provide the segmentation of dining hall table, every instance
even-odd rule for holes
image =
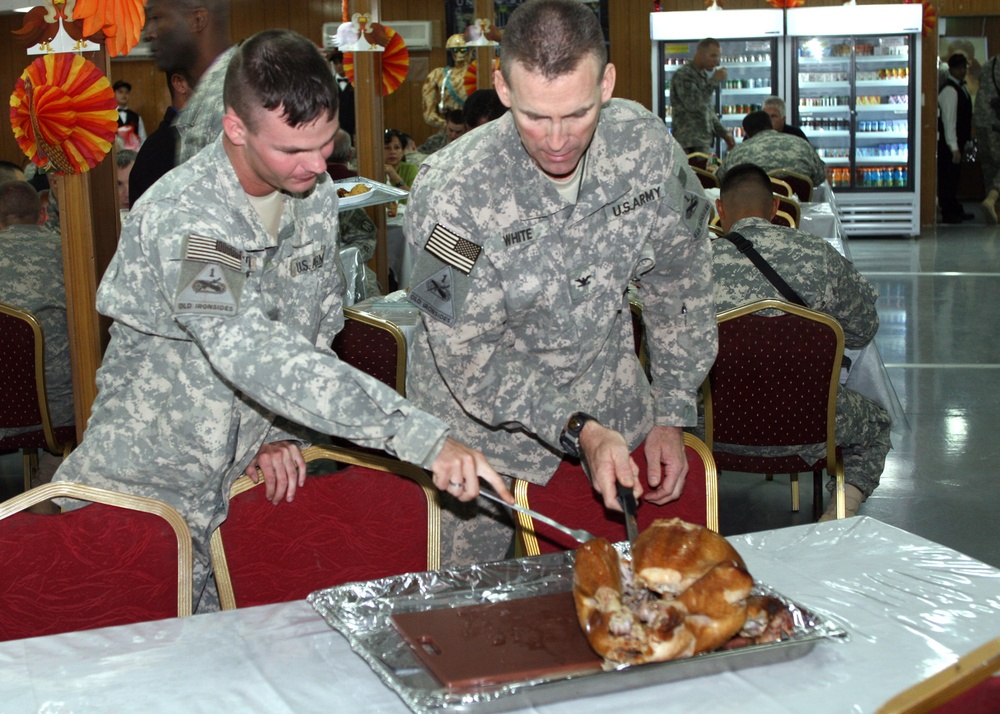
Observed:
[[[576,714],[581,711],[675,712],[738,712],[774,714],[872,712],[892,696],[954,663],[960,656],[1000,635],[1000,570],[944,546],[864,516],[848,519],[752,533],[730,538],[756,580],[829,619],[848,633],[846,638],[822,640],[803,655],[790,660],[663,683],[655,681],[586,697],[586,676],[558,700],[545,703],[544,684],[537,689],[537,701],[520,700],[515,711]],[[409,710],[396,694],[306,600],[0,643],[0,711],[13,713],[136,712],[260,712],[270,714],[342,711],[401,713]]]

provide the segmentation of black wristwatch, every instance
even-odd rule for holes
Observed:
[[[581,453],[579,439],[583,428],[588,421],[597,421],[596,418],[583,412],[576,412],[570,417],[562,431],[559,439],[560,445],[565,453],[576,458],[581,458]]]

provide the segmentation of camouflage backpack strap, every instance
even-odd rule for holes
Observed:
[[[742,253],[747,256],[784,298],[790,302],[805,307],[809,307],[793,288],[789,286],[759,252],[755,249],[752,243],[741,234],[737,232],[730,232],[724,236]]]

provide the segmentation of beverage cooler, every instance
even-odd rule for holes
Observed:
[[[843,229],[847,235],[917,235],[919,231],[919,177],[920,153],[919,126],[921,5],[899,5],[841,6],[787,10],[787,44],[790,90],[786,98],[788,120],[802,129],[827,166],[827,179],[834,191]],[[866,34],[855,34],[862,27]]]
[[[784,24],[783,10],[757,10],[666,12],[651,13],[651,37],[653,41],[653,109],[667,124],[671,125],[670,82],[674,72],[694,57],[699,41],[709,35],[719,40],[722,55],[720,66],[727,68],[728,76],[715,95],[714,106],[725,127],[731,130],[738,143],[743,133],[742,122],[747,113],[760,109],[764,98],[772,94],[779,94],[783,81],[781,73],[782,39]],[[717,139],[714,150],[719,157],[725,156],[726,144]]]

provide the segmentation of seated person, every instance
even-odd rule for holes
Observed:
[[[16,164],[10,161],[0,160],[0,183],[12,180],[25,181],[26,177],[24,171]]]
[[[30,183],[15,180],[0,183],[0,301],[31,312],[41,322],[45,337],[45,367],[46,387],[51,421],[54,427],[71,426],[74,422],[73,393],[66,309],[61,236],[39,224],[42,220],[40,197]],[[49,482],[61,458],[41,450],[39,457],[39,468],[33,485]],[[0,429],[0,438],[5,438],[37,427],[18,429]]]
[[[793,171],[809,177],[815,186],[819,186],[826,178],[826,167],[812,146],[806,141],[797,137],[775,131],[768,113],[761,110],[749,113],[744,119],[742,124],[746,134],[745,140],[726,154],[716,174],[721,181],[732,167],[744,163],[751,163],[760,166],[765,172],[778,169]]]
[[[422,155],[426,156],[434,153],[464,134],[467,129],[463,108],[449,109],[445,114],[445,125],[441,131],[431,136],[419,147],[419,151]]]
[[[758,252],[812,309],[831,315],[842,325],[847,349],[861,349],[874,338],[880,322],[875,307],[878,292],[858,271],[825,240],[794,229],[770,224],[778,206],[768,176],[758,165],[743,163],[731,169],[722,182],[717,208],[725,234],[739,233],[752,243]],[[855,515],[860,504],[878,485],[890,444],[891,419],[884,409],[858,393],[841,386],[837,395],[836,438],[843,452],[847,516]],[[740,252],[732,242],[723,237],[713,240],[713,264],[716,306],[721,311],[763,299],[783,299],[780,293],[746,255]],[[729,453],[754,453],[745,447],[730,447],[717,443],[714,450]],[[807,460],[819,458],[823,445],[811,449],[798,449]],[[835,519],[835,500],[820,520]]]
[[[384,154],[385,168],[387,177],[386,181],[393,186],[406,190],[410,190],[413,180],[417,177],[418,165],[407,163],[403,160],[404,155],[405,135],[400,131],[388,128],[385,132],[384,145]]]
[[[502,116],[508,109],[499,99],[496,89],[490,88],[488,89],[477,89],[469,95],[463,108],[465,123],[468,130],[472,129]]]
[[[353,155],[352,139],[348,132],[341,128],[335,133],[332,152],[327,159],[327,173],[335,180],[343,180],[357,177],[357,173],[350,165]]]
[[[773,129],[777,132],[799,137],[808,141],[808,139],[804,132],[799,128],[786,122],[786,110],[784,101],[781,97],[773,96],[766,97],[762,105],[762,109],[768,114],[771,119]]]

